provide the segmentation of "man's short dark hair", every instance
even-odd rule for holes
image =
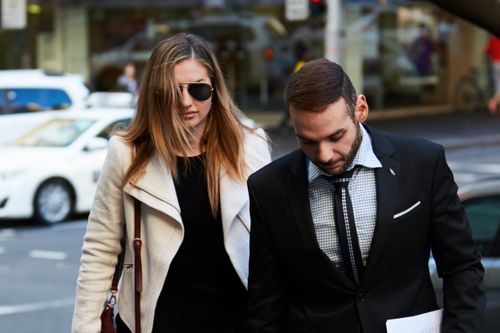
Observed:
[[[301,111],[316,112],[322,112],[326,107],[342,98],[346,101],[349,111],[351,117],[354,117],[356,99],[357,97],[355,89],[350,79],[339,64],[323,58],[307,62],[301,69],[292,75],[286,90],[288,106]]]

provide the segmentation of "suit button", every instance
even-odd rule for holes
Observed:
[[[357,300],[363,303],[366,301],[366,297],[367,295],[363,293],[359,293],[357,297],[359,299]]]

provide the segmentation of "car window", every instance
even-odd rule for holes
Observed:
[[[476,198],[464,202],[466,213],[471,226],[474,239],[480,250],[483,256],[495,256],[500,257],[498,249],[500,245],[500,196],[488,196],[486,197]]]
[[[105,129],[100,132],[97,136],[102,138],[109,139],[114,132],[123,128],[128,125],[131,121],[131,118],[125,118],[114,122],[106,127]]]
[[[18,146],[41,147],[64,147],[69,145],[73,142],[86,130],[93,124],[95,123],[95,120],[87,119],[53,119],[33,129],[25,135],[14,141],[14,145]]]
[[[2,108],[1,113],[13,113],[35,111],[50,109],[64,109],[71,106],[71,100],[67,93],[61,89],[37,88],[16,88],[14,89],[3,89],[0,93],[0,108]]]

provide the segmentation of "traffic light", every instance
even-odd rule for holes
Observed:
[[[326,5],[326,0],[309,0],[309,7],[310,17],[314,18],[315,17],[321,16],[326,12],[326,8],[327,4]]]

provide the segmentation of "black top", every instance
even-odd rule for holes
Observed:
[[[181,211],[181,215],[185,231],[183,241],[171,264],[167,277],[156,307],[154,326],[153,332],[236,332],[235,326],[239,326],[243,315],[246,302],[246,291],[232,265],[224,247],[224,241],[220,213],[214,218],[212,214],[209,201],[205,175],[204,154],[196,157],[178,158],[179,180],[174,182]]]

